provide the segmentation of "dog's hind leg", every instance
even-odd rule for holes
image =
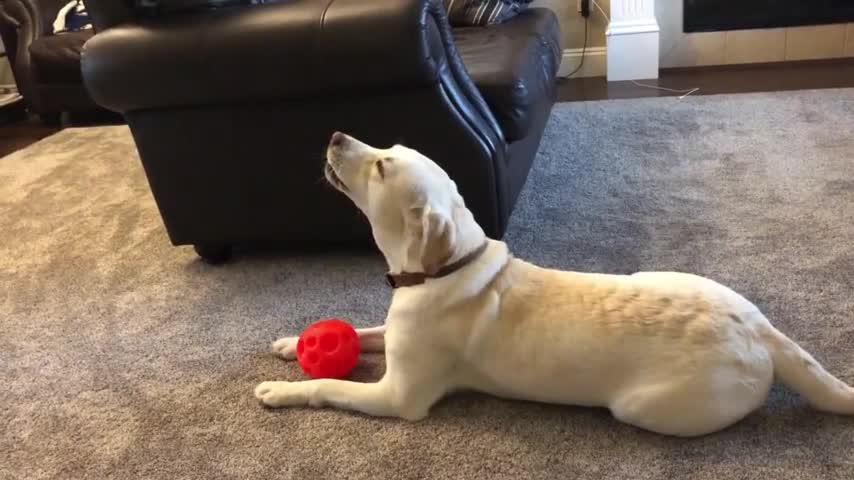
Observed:
[[[723,429],[743,418],[762,404],[767,396],[774,376],[767,357],[754,371],[746,375],[733,366],[725,366],[709,372],[703,372],[683,380],[668,380],[627,389],[615,398],[610,407],[611,413],[619,420],[658,433],[686,437],[699,436]]]

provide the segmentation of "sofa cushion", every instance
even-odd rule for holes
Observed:
[[[82,61],[86,87],[96,102],[110,109],[124,113],[139,110],[309,99],[353,94],[362,96],[402,88],[414,89],[438,85],[447,69],[453,73],[458,69],[447,65],[444,36],[451,37],[452,33],[443,20],[441,30],[435,19],[444,20],[444,12],[438,0],[377,1],[351,0],[321,1],[276,1],[253,8],[216,9],[129,22],[100,32],[85,44]],[[478,96],[472,83],[470,95]],[[489,109],[484,100],[483,112]]]
[[[442,0],[447,10],[450,23],[454,26],[482,26],[500,24],[514,17],[528,5],[533,0]]]
[[[506,138],[511,141],[524,138],[530,131],[536,105],[545,97],[551,98],[554,94],[556,76],[561,60],[560,32],[557,18],[551,10],[535,8],[527,10],[514,19],[503,24],[487,27],[466,27],[454,29],[455,42],[469,74],[493,112],[501,127]]]
[[[82,48],[88,39],[92,37],[93,33],[91,29],[55,35],[48,35],[35,40],[29,47],[31,58],[36,77],[37,83],[82,83],[82,78],[80,62]]]

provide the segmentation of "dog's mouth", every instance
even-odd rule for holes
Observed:
[[[325,175],[328,181],[335,187],[340,190],[344,192],[348,192],[349,190],[345,183],[343,182],[329,162],[325,163]]]

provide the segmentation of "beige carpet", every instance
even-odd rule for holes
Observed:
[[[302,378],[297,368],[268,354],[269,341],[325,316],[340,315],[362,326],[381,321],[389,294],[382,281],[383,264],[376,256],[339,253],[312,256],[250,255],[218,268],[199,263],[190,249],[170,246],[125,127],[67,130],[0,161],[0,479],[408,479],[412,478],[557,479],[854,479],[854,419],[815,413],[787,389],[776,387],[767,405],[731,430],[697,440],[667,439],[617,423],[606,411],[506,401],[479,395],[458,395],[440,403],[425,422],[413,424],[328,410],[265,410],[253,399],[252,388],[261,380]],[[854,90],[558,104],[507,239],[517,254],[550,266],[614,272],[654,269],[688,270],[722,280],[752,298],[782,330],[798,340],[839,377],[854,383],[854,141]],[[358,379],[375,379],[382,373],[382,356],[367,356],[355,374]]]

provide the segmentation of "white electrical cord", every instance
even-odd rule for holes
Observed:
[[[683,99],[699,90],[699,87],[684,90],[674,89],[645,84],[632,80],[633,84],[640,87],[648,88],[683,94],[677,98],[679,99]],[[570,74],[562,78],[567,79],[580,70],[584,59],[584,53],[586,49],[587,40],[586,21],[585,23],[585,42],[584,47],[582,50],[582,60],[578,67]],[[610,23],[610,17],[598,3],[596,0],[590,0],[606,20]]]
[[[596,1],[597,0],[591,0],[593,4],[601,13],[610,24],[610,19],[609,17],[602,8]]]
[[[671,92],[675,93],[679,93],[684,94],[678,97],[680,100],[694,93],[699,90],[699,87],[688,89],[683,90],[673,89],[640,83],[632,79],[632,83],[637,86]],[[608,15],[598,3],[596,0],[590,0],[593,4],[605,18],[610,24],[610,18]]]
[[[640,83],[634,80],[630,81],[637,86],[654,89],[671,92],[677,93],[681,93],[684,95],[679,96],[678,99],[683,99],[686,97],[699,90],[699,86],[691,89],[680,90],[678,89],[673,89]]]

